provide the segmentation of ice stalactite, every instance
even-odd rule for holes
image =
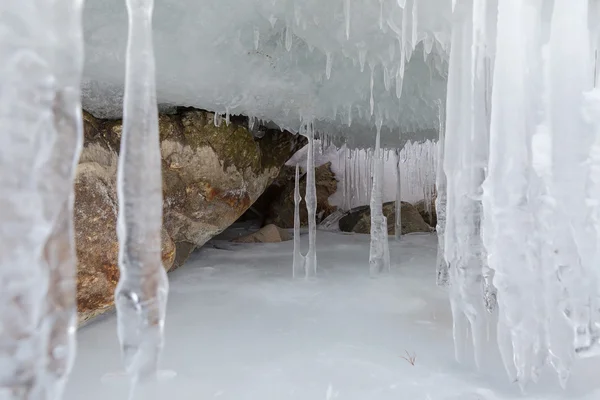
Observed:
[[[449,269],[444,253],[444,243],[446,220],[447,187],[446,178],[443,166],[444,160],[444,146],[445,138],[444,125],[445,119],[444,108],[440,101],[439,106],[439,130],[438,149],[436,179],[436,191],[437,195],[435,203],[437,219],[436,230],[438,241],[438,245],[436,265],[436,282],[438,286],[446,287],[449,283]]]
[[[40,329],[46,340],[45,359],[40,374],[43,380],[45,399],[60,399],[73,364],[75,353],[75,334],[77,322],[76,287],[77,262],[75,248],[75,235],[73,222],[74,194],[73,184],[76,168],[83,143],[83,133],[81,103],[81,78],[83,66],[82,0],[62,0],[54,3],[54,26],[58,40],[54,62],[54,67],[57,87],[53,105],[53,119],[56,138],[50,146],[50,154],[44,169],[46,174],[41,183],[49,197],[44,203],[46,215],[53,223],[52,232],[45,245],[44,258],[47,263],[49,281],[44,314]]]
[[[556,203],[556,218],[551,240],[555,245],[554,268],[562,289],[558,305],[572,327],[574,336],[574,350],[578,353],[584,353],[595,345],[593,338],[596,334],[592,315],[598,311],[590,309],[590,299],[597,297],[597,289],[591,286],[597,265],[593,256],[595,245],[590,234],[586,230],[588,215],[586,211],[585,191],[588,166],[587,158],[592,144],[592,130],[589,124],[582,119],[583,93],[592,90],[593,79],[590,49],[590,33],[588,27],[588,2],[571,3],[563,0],[555,0],[551,22],[549,44],[547,85],[549,90],[548,117],[552,140],[552,174],[551,191]],[[576,65],[565,65],[566,58],[577,60]]]
[[[395,239],[400,241],[402,234],[402,220],[401,209],[402,187],[401,162],[401,154],[400,149],[396,149],[396,186],[395,209]]]
[[[299,165],[296,165],[295,177],[294,200],[294,232],[293,237],[294,241],[293,258],[293,277],[299,277],[305,270],[304,263],[305,265],[305,259],[301,252],[300,223],[300,203],[302,199],[299,186],[300,173],[300,169]]]
[[[153,0],[128,0],[129,30],[126,58],[126,69],[122,135],[117,182],[119,205],[118,226],[120,279],[115,292],[115,303],[117,311],[118,334],[126,370],[133,380],[133,392],[137,382],[155,379],[164,341],[163,334],[168,288],[168,283],[161,257],[162,201],[161,161],[155,83],[155,65],[152,38],[152,22]]]
[[[383,213],[382,207],[383,199],[383,153],[380,146],[381,126],[380,120],[378,116],[376,141],[375,146],[373,185],[371,193],[370,208],[371,212],[370,245],[369,265],[371,277],[390,270],[390,262],[388,237],[387,220]]]
[[[479,79],[473,73],[474,46],[472,21],[473,17],[473,2],[466,2],[457,4],[452,32],[452,43],[448,81],[444,169],[447,180],[447,206],[445,240],[445,257],[450,266],[450,300],[453,319],[453,330],[456,357],[460,362],[465,360],[467,331],[470,327],[476,365],[482,367],[487,324],[486,314],[483,300],[482,281],[483,246],[480,234],[481,222],[481,208],[480,191],[484,176],[484,166],[480,165],[475,146],[480,142],[474,138],[485,133],[479,131],[475,132],[476,125],[472,115],[477,115],[478,111],[472,112],[478,100],[476,92],[479,86]]]
[[[50,6],[31,1],[0,3],[0,25],[6,28],[0,36],[0,56],[3,61],[0,71],[0,124],[4,129],[0,151],[0,216],[3,228],[0,232],[0,303],[2,310],[0,317],[0,396],[9,399],[60,399],[75,353],[75,326],[76,322],[75,281],[76,265],[73,224],[73,179],[82,143],[80,84],[83,61],[81,18],[82,2],[70,0],[60,0]]]
[[[308,139],[307,168],[306,190],[305,201],[308,214],[309,236],[309,248],[305,260],[305,274],[307,278],[316,276],[317,270],[316,241],[316,205],[317,200],[316,193],[314,153],[314,126],[313,122],[305,123],[305,133]]]

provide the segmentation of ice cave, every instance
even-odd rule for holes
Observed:
[[[600,0],[0,0],[0,400],[245,400],[530,400],[600,399],[600,337]]]

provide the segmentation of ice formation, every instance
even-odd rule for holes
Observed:
[[[390,259],[388,241],[388,232],[387,219],[383,214],[382,208],[383,188],[383,166],[384,158],[380,143],[380,135],[381,125],[378,121],[375,148],[375,158],[373,166],[374,170],[371,197],[370,205],[371,217],[371,228],[370,232],[371,236],[369,263],[370,274],[373,276],[390,269]]]
[[[300,172],[300,168],[297,163],[295,171],[294,205],[294,228],[293,237],[294,241],[293,256],[293,277],[299,277],[301,273],[305,273],[305,259],[301,252],[300,225],[300,203],[302,199],[299,186]]]
[[[305,274],[306,278],[314,277],[317,272],[316,237],[316,206],[317,201],[315,181],[314,146],[314,127],[312,121],[304,125],[303,132],[308,139],[307,169],[306,190],[305,201],[308,215],[309,235],[309,246],[308,251],[305,257]]]
[[[402,235],[402,218],[401,214],[402,192],[401,167],[401,161],[400,152],[398,148],[395,153],[396,157],[396,186],[395,209],[395,236],[396,240],[400,239]]]
[[[127,48],[123,125],[117,183],[119,203],[118,225],[120,278],[115,293],[115,303],[117,310],[118,334],[126,370],[133,380],[134,390],[136,384],[156,377],[159,359],[163,344],[163,333],[168,287],[168,283],[161,256],[162,207],[162,184],[158,124],[154,79],[155,71],[152,37],[152,18],[153,0],[126,0],[129,17],[129,40]]]
[[[73,179],[82,144],[82,124],[80,94],[80,82],[83,66],[83,44],[81,18],[82,4],[77,0],[60,0],[47,5],[34,1],[0,3],[0,54],[3,61],[0,71],[0,122],[3,130],[0,152],[0,220],[0,286],[0,395],[7,399],[60,399],[75,354],[76,305],[75,300],[75,257],[73,219]]]

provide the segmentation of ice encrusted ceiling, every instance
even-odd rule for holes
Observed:
[[[247,115],[273,122],[283,128],[297,131],[302,118],[316,120],[316,129],[349,136],[351,141],[364,141],[370,145],[378,115],[383,125],[382,143],[391,145],[401,131],[408,137],[433,137],[439,125],[439,105],[445,96],[452,2],[444,0],[156,0],[154,14],[154,39],[157,68],[158,102],[163,105],[189,106],[226,113]],[[86,2],[84,17],[86,56],[83,103],[87,110],[100,117],[120,117],[122,108],[122,87],[124,80],[124,61],[127,33],[127,17],[123,0],[97,0]]]

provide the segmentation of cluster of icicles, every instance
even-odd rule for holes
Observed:
[[[75,356],[75,333],[77,324],[73,214],[73,185],[75,170],[83,142],[80,85],[83,63],[83,49],[80,0],[61,0],[50,2],[30,0],[0,2],[0,21],[4,26],[20,28],[2,30],[0,37],[0,57],[4,61],[0,70],[0,121],[3,143],[0,147],[0,204],[2,225],[0,247],[0,397],[11,399],[60,399]],[[161,257],[162,187],[151,21],[153,0],[126,0],[129,17],[129,42],[127,50],[123,128],[118,170],[119,217],[118,223],[120,279],[115,294],[119,337],[126,369],[135,384],[156,375],[158,360],[163,344],[163,330],[168,284]]]
[[[558,374],[561,384],[565,385],[575,358],[600,355],[600,174],[600,92],[597,86],[598,70],[597,59],[600,34],[600,2],[563,0],[455,0],[446,107],[443,171],[438,177],[438,216],[441,251],[438,263],[438,283],[449,285],[457,359],[465,359],[467,336],[471,336],[476,362],[481,368],[485,362],[486,325],[490,322],[496,324],[499,350],[511,381],[517,381],[521,387],[538,379],[544,366],[550,364]]]
[[[523,385],[538,378],[542,367],[550,362],[564,385],[575,357],[597,355],[600,349],[599,261],[600,257],[600,91],[595,87],[600,73],[596,65],[600,33],[598,0],[452,0],[453,21],[448,90],[445,111],[440,104],[440,143],[438,147],[437,198],[439,253],[437,276],[439,285],[449,285],[457,358],[464,359],[467,336],[472,338],[476,363],[482,367],[487,323],[497,317],[497,342],[509,377]],[[32,0],[0,1],[0,16],[10,16],[2,22],[20,29],[3,31],[0,41],[1,71],[0,124],[5,131],[0,152],[0,199],[2,222],[0,246],[0,327],[0,387],[13,399],[60,399],[73,360],[76,319],[73,214],[73,178],[82,140],[80,85],[82,64],[81,1],[60,0],[50,3]],[[118,332],[127,371],[135,383],[155,376],[163,343],[163,330],[168,283],[160,259],[161,199],[160,160],[151,33],[152,0],[128,0],[129,24],[122,143],[118,171],[120,264],[121,276],[115,297],[118,314]],[[377,127],[370,206],[372,211],[370,270],[374,275],[390,268],[386,217],[382,213],[383,152],[380,145],[381,115],[376,118]],[[309,251],[301,256],[297,241],[294,250],[294,273],[312,277],[317,273],[314,171],[314,123],[307,118],[300,131],[309,138],[306,203],[309,213]],[[417,44],[417,35],[411,34],[411,49]],[[29,36],[25,42],[20,35],[24,28]]]

